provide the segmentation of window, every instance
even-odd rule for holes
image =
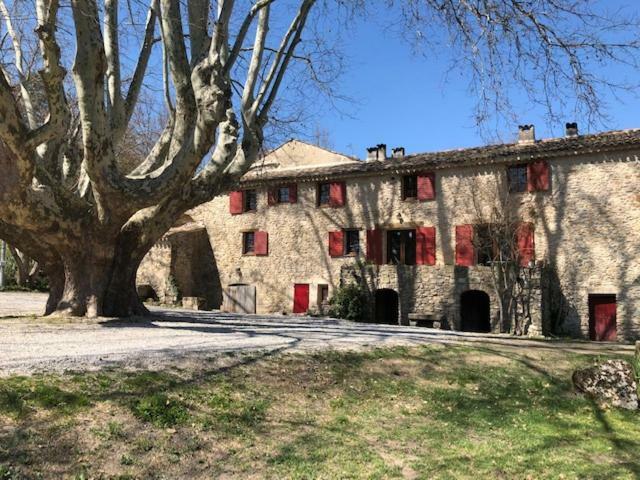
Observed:
[[[329,205],[331,198],[331,184],[327,183],[319,184],[318,191],[318,204],[322,206],[323,205]]]
[[[243,232],[243,254],[255,254],[255,232]]]
[[[387,262],[391,264],[402,265],[415,265],[416,261],[416,235],[415,230],[390,230],[387,234]]]
[[[324,284],[320,284],[319,283],[318,288],[317,305],[322,306],[328,304],[329,298],[329,289],[328,285]]]
[[[277,202],[280,203],[289,203],[290,201],[290,190],[288,186],[284,187],[279,187],[277,191]]]
[[[360,252],[359,235],[359,230],[345,230],[345,246],[344,250],[346,255],[356,255]]]
[[[346,186],[345,182],[331,182],[329,183],[324,183],[318,184],[317,195],[317,202],[318,206],[340,207],[345,205],[346,197]]]
[[[527,179],[527,165],[516,165],[514,166],[509,166],[507,174],[508,174],[508,179],[509,191],[513,193],[516,192],[523,192],[527,191],[528,184]]]
[[[257,194],[255,190],[244,190],[244,212],[249,212],[257,210]]]
[[[492,236],[490,225],[476,225],[474,229],[474,236],[475,250],[477,254],[477,265],[489,265],[495,260],[496,249],[495,240]]]
[[[407,175],[403,177],[403,181],[402,185],[403,189],[403,199],[416,198],[418,193],[417,188],[417,175]]]

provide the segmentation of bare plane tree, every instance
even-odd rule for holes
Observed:
[[[77,119],[70,104],[61,50],[57,37],[61,14],[59,0],[36,1],[38,47],[42,65],[40,74],[49,109],[47,121],[37,124],[27,88],[20,88],[19,102],[6,68],[0,76],[0,136],[6,147],[0,161],[0,229],[3,237],[43,265],[52,287],[46,313],[59,312],[72,315],[126,315],[146,313],[134,290],[137,267],[148,250],[184,211],[206,201],[235,184],[255,160],[263,143],[263,130],[315,0],[297,1],[291,20],[276,47],[265,54],[273,0],[244,3],[244,12],[238,12],[234,0],[218,1],[211,33],[209,0],[190,0],[185,3],[173,0],[151,0],[148,10],[144,36],[133,74],[125,91],[121,70],[118,15],[121,11],[118,0],[106,0],[101,7],[95,0],[70,0],[76,51],[72,70]],[[164,129],[144,160],[132,172],[122,173],[116,154],[136,107],[158,31],[166,60],[165,95],[170,112]],[[8,7],[2,0],[2,11],[14,48],[18,84],[26,81],[22,39],[13,27]],[[251,49],[242,83],[232,74],[248,41]],[[208,154],[211,160],[196,174],[198,167]]]

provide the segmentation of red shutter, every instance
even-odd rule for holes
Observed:
[[[339,207],[345,205],[346,191],[346,184],[343,182],[332,182],[330,185],[330,205],[334,207]]]
[[[367,230],[366,237],[366,259],[371,262],[377,265],[381,265],[383,261],[382,250],[382,230],[376,229],[371,230]]]
[[[461,266],[473,266],[475,262],[475,252],[473,244],[474,230],[473,225],[460,225],[456,227],[456,265]]]
[[[436,259],[436,234],[435,227],[420,227],[416,229],[416,265],[435,265]]]
[[[240,214],[243,213],[243,191],[233,191],[229,193],[229,210],[232,215]]]
[[[334,231],[329,233],[329,253],[331,257],[338,257],[343,256],[344,252],[344,244],[343,237],[344,239],[343,231]]]
[[[435,199],[436,192],[435,191],[435,173],[431,172],[423,174],[417,176],[417,196],[419,201],[431,200]]]
[[[268,255],[268,232],[260,231],[256,231],[254,239],[254,249],[255,255],[265,256]]]
[[[289,190],[289,203],[296,203],[297,201],[297,184],[292,184],[288,186]]]
[[[517,226],[516,235],[518,255],[520,266],[524,267],[528,266],[531,261],[535,260],[535,241],[533,224],[529,223],[523,223]]]
[[[276,205],[278,202],[278,192],[277,188],[270,188],[268,191],[268,205]]]
[[[527,174],[528,190],[529,192],[540,191],[545,191],[549,190],[550,182],[550,174],[548,161],[538,161],[527,164]]]

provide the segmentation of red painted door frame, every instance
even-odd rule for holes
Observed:
[[[591,340],[600,341],[616,341],[616,329],[617,325],[616,318],[616,296],[612,294],[599,294],[595,295],[589,295],[589,331]]]
[[[294,292],[293,313],[306,313],[309,308],[309,284],[294,284]]]

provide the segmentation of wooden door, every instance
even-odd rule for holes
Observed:
[[[309,306],[309,284],[294,284],[294,292],[293,313],[307,313]]]
[[[590,328],[590,336],[591,340],[600,341],[615,341],[617,332],[616,311],[616,295],[589,295],[589,302]]]
[[[256,287],[252,285],[240,284],[228,286],[226,290],[223,293],[223,303],[222,310],[227,312],[240,313],[248,313],[252,314],[256,313]]]

